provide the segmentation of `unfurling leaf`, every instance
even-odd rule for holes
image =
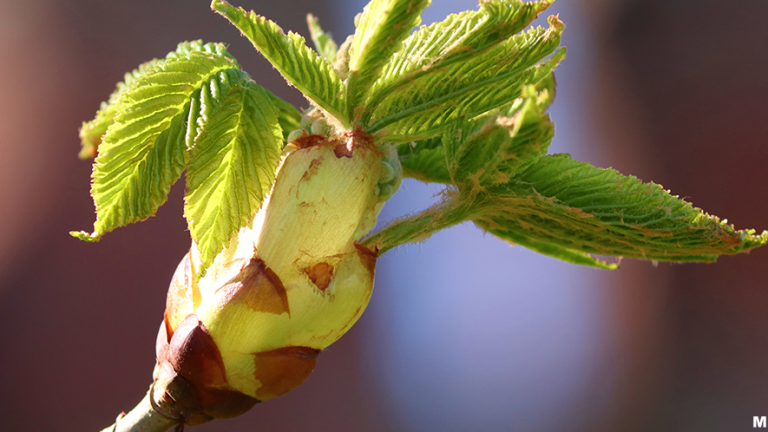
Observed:
[[[347,101],[348,116],[353,119],[356,115],[355,111],[359,105],[363,101],[371,86],[378,77],[383,67],[393,54],[400,49],[402,41],[408,37],[414,27],[419,26],[421,11],[430,4],[430,0],[372,0],[365,8],[362,14],[357,17],[355,33],[350,53]]]
[[[109,126],[114,122],[114,118],[117,113],[117,102],[121,94],[142,76],[153,69],[161,60],[154,59],[141,65],[133,71],[126,73],[122,82],[118,83],[115,90],[109,97],[107,101],[102,103],[94,119],[88,122],[84,122],[80,130],[79,134],[81,141],[81,151],[78,156],[82,159],[87,159],[96,157],[100,143]]]
[[[535,87],[529,86],[523,90],[523,97],[491,116],[455,124],[441,139],[435,138],[400,147],[399,151],[405,174],[418,179],[455,185],[457,190],[449,191],[444,202],[422,213],[395,222],[370,238],[368,244],[385,250],[403,243],[422,240],[439,229],[471,219],[481,228],[507,241],[571,263],[610,269],[617,268],[617,264],[601,261],[591,254],[668,261],[714,261],[719,255],[740,253],[768,243],[768,231],[758,236],[753,230],[739,231],[715,217],[710,216],[652,183],[646,184],[633,177],[626,177],[611,169],[601,169],[572,159],[567,155],[543,156],[553,135],[553,126],[545,112],[554,96],[554,76],[548,76]]]
[[[331,35],[325,32],[320,25],[318,19],[311,14],[307,14],[307,22],[311,37],[316,49],[319,54],[331,63],[336,62],[336,55],[338,50],[338,46],[331,36]]]
[[[524,97],[516,100],[507,107],[500,109],[497,114],[455,124],[443,136],[401,145],[398,150],[405,176],[423,181],[457,185],[461,190],[473,189],[475,194],[487,185],[506,182],[518,171],[535,162],[538,157],[546,153],[554,131],[554,126],[545,112],[553,100],[555,92],[555,75],[551,74],[534,86],[530,86],[524,90]]]
[[[373,135],[379,148],[395,144],[404,176],[448,185],[445,202],[414,218],[405,218],[372,237],[382,250],[423,238],[436,230],[467,220],[506,240],[574,263],[613,268],[590,254],[622,256],[669,261],[713,261],[718,255],[737,253],[767,243],[768,235],[736,230],[654,185],[575,161],[566,156],[545,156],[555,128],[546,113],[555,93],[554,69],[566,54],[559,44],[564,26],[555,15],[548,18],[549,28],[531,28],[520,34],[553,1],[483,0],[478,10],[449,16],[445,21],[412,31],[430,0],[372,0],[356,21],[356,33],[339,48],[311,14],[307,20],[319,56],[295,32],[286,34],[273,22],[221,0],[213,0],[211,7],[232,22],[275,67],[316,106],[306,114],[314,134]],[[290,133],[302,129],[302,113],[251,81],[221,44],[185,43],[164,59],[150,61],[127,75],[94,118],[81,128],[82,158],[97,154],[91,187],[98,214],[93,233],[72,233],[91,242],[112,229],[153,215],[185,168],[189,169],[185,211],[203,270],[242,227],[252,220],[273,183],[281,148]]]
[[[185,141],[192,133],[188,131],[187,122],[190,110],[190,100],[211,78],[234,71],[242,74],[236,61],[230,57],[222,44],[182,43],[178,48],[124,88],[111,105],[118,107],[113,124],[109,126],[98,150],[93,173],[92,193],[96,206],[97,217],[92,234],[81,232],[72,234],[84,240],[95,241],[112,229],[151,217],[166,199],[171,186],[180,176],[186,165]],[[190,122],[189,129],[195,128],[198,123]]]
[[[624,176],[612,169],[601,169],[572,159],[567,155],[552,155],[543,157],[508,183],[490,188],[486,195],[478,196],[472,220],[480,227],[504,239],[569,262],[607,267],[605,263],[590,260],[589,254],[595,254],[665,261],[714,261],[719,255],[740,253],[765,244],[768,240],[768,232],[758,235],[752,230],[738,231],[724,221],[705,213],[653,183],[644,183],[634,177]]]
[[[403,144],[398,149],[404,176],[416,179],[425,182],[431,182],[448,184],[452,184],[452,180],[446,162],[445,151],[442,145],[441,137],[437,137],[410,144]]]
[[[278,122],[282,130],[284,142],[286,140],[290,132],[299,128],[302,116],[301,114],[294,106],[278,97],[271,92],[265,89],[262,90],[269,96],[271,102],[279,111],[278,118]]]
[[[548,91],[541,92],[544,99],[537,103],[539,96],[533,85],[525,89],[525,97],[501,114],[493,115],[482,120],[459,123],[447,132],[443,138],[448,167],[452,181],[463,193],[476,195],[492,185],[508,182],[516,172],[533,163],[548,150],[549,144],[554,134],[554,126],[545,112]]]
[[[526,2],[515,0],[490,0],[481,2],[479,11],[470,11],[449,15],[444,21],[421,27],[403,42],[402,48],[392,56],[385,66],[370,91],[370,96],[363,114],[363,122],[367,123],[373,110],[388,96],[399,89],[407,87],[416,79],[454,64],[484,55],[486,51],[502,43],[522,30],[550,5],[552,1]]]
[[[451,125],[464,119],[471,119],[511,103],[521,95],[521,89],[528,84],[536,84],[547,77],[565,56],[565,49],[555,51],[559,45],[561,33],[564,27],[556,17],[549,17],[549,29],[537,28],[510,38],[479,56],[454,64],[418,78],[389,95],[374,109],[368,131],[373,134],[385,128],[387,139],[398,142],[420,140],[442,133]],[[554,52],[550,59],[544,60]]]
[[[226,18],[240,30],[251,42],[254,46],[283,76],[291,84],[304,94],[308,99],[344,125],[349,126],[349,120],[346,114],[344,99],[341,95],[344,91],[344,85],[333,69],[329,61],[321,57],[305,44],[304,38],[292,31],[286,35],[277,24],[253,12],[247,12],[243,9],[234,7],[223,0],[214,0],[211,5],[214,10]]]
[[[273,182],[282,147],[282,131],[277,121],[279,112],[270,101],[270,95],[262,88],[244,77],[240,82],[233,83],[208,120],[209,126],[201,132],[191,153],[191,159],[187,174],[187,188],[185,214],[189,224],[191,235],[200,252],[201,266],[199,270],[202,274],[216,256],[243,227],[253,220]]]

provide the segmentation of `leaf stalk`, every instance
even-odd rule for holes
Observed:
[[[396,220],[363,241],[364,245],[373,250],[377,250],[380,255],[397,246],[407,243],[413,243],[424,241],[437,231],[462,223],[470,219],[473,209],[471,205],[455,197],[451,196],[434,206],[414,215]]]

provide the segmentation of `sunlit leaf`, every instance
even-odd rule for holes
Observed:
[[[343,94],[346,87],[333,70],[331,64],[306,45],[303,37],[293,32],[286,33],[275,23],[253,12],[247,12],[243,9],[234,7],[222,0],[213,0],[211,7],[235,25],[251,42],[258,51],[282,74],[285,79],[314,103],[347,127],[350,123],[346,113]]]
[[[714,261],[719,255],[740,253],[768,242],[768,232],[758,235],[752,230],[738,231],[724,221],[705,213],[666,191],[661,186],[651,183],[644,183],[634,177],[624,176],[612,169],[601,169],[572,159],[567,155],[552,155],[543,157],[508,183],[491,188],[486,196],[478,196],[473,220],[482,228],[502,238],[567,261],[583,264],[583,253],[664,261]]]
[[[355,117],[354,111],[364,99],[371,86],[388,60],[401,46],[402,42],[420,22],[421,11],[430,4],[430,0],[371,0],[357,19],[354,38],[350,53],[347,104],[350,118]]]
[[[272,104],[270,94],[245,77],[238,82],[233,83],[212,112],[205,128],[196,140],[187,172],[187,192],[185,200],[185,215],[188,221],[192,237],[200,252],[202,273],[212,263],[215,256],[226,246],[239,230],[253,220],[274,180],[276,167],[280,157],[283,139],[278,120],[279,110]]]
[[[310,31],[311,38],[316,49],[319,54],[331,63],[333,63],[336,59],[336,55],[338,50],[338,46],[331,36],[331,35],[324,31],[320,25],[318,19],[311,14],[307,14],[307,19],[308,27]]]
[[[227,71],[239,71],[239,67],[220,44],[202,44],[198,42],[181,44],[178,49],[130,84],[117,98],[118,112],[100,144],[94,167],[91,193],[95,201],[97,217],[93,233],[72,233],[83,240],[96,241],[104,234],[118,227],[142,220],[154,215],[159,206],[166,201],[170,187],[180,176],[186,165],[185,143],[188,138],[187,122],[190,109],[190,98],[212,78]]]
[[[160,60],[154,59],[141,65],[133,71],[125,74],[123,81],[118,83],[115,90],[109,97],[107,101],[102,103],[94,119],[88,122],[84,122],[79,132],[81,143],[81,151],[78,156],[82,159],[87,159],[96,157],[100,143],[109,126],[114,122],[114,118],[117,113],[117,108],[116,104],[121,94],[139,78],[154,68]]]
[[[548,91],[544,89],[541,100],[534,86],[528,86],[524,92],[525,97],[504,112],[482,120],[463,122],[452,127],[443,138],[448,168],[453,184],[457,185],[464,193],[475,195],[496,184],[508,182],[518,170],[522,169],[533,163],[546,152],[554,133],[554,126],[545,112],[548,100]]]
[[[291,104],[283,100],[267,90],[263,89],[269,97],[271,102],[279,111],[278,118],[278,122],[282,130],[283,138],[285,141],[288,135],[292,131],[300,128],[300,124],[302,116],[300,112]]]
[[[523,85],[536,84],[548,76],[565,55],[564,49],[560,50],[544,63],[539,64],[557,49],[563,27],[557,17],[550,17],[550,29],[537,28],[513,37],[487,51],[483,55],[461,62],[414,80],[410,85],[390,95],[375,109],[368,131],[373,134],[385,128],[389,141],[414,141],[431,137],[443,132],[451,125],[464,119],[470,119],[511,103],[520,96]]]
[[[460,62],[483,55],[486,51],[502,43],[525,28],[543,11],[550,5],[552,1],[526,2],[515,0],[491,0],[480,2],[479,10],[449,15],[444,21],[421,27],[404,41],[402,48],[392,56],[383,69],[370,91],[370,99],[366,101],[366,110],[363,114],[363,122],[367,123],[371,113],[382,101],[386,97],[402,88],[408,87],[415,79]]]

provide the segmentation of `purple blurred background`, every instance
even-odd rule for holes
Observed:
[[[355,329],[324,352],[313,375],[293,393],[258,406],[240,418],[210,423],[194,430],[367,431],[752,431],[752,415],[768,415],[768,249],[706,265],[674,265],[625,260],[616,272],[576,267],[506,244],[467,224],[440,233],[422,244],[403,247],[380,258],[374,298]],[[178,184],[156,218],[114,232],[95,245],[74,240],[66,232],[90,228],[95,214],[88,192],[90,163],[78,160],[77,128],[94,113],[126,71],[151,58],[163,56],[183,40],[223,41],[257,82],[303,108],[304,102],[225,20],[209,11],[207,1],[1,0],[0,5],[0,285],[0,431],[99,431],[141,399],[151,381],[155,337],[170,276],[190,243],[182,213],[183,186]],[[551,8],[568,26],[563,37],[569,56],[558,70],[558,98],[551,112],[558,128],[552,151],[657,182],[711,213],[727,218],[739,228],[768,229],[768,79],[767,3],[750,0],[561,0]],[[312,11],[340,42],[353,31],[352,19],[364,6],[364,0],[266,2],[239,0],[241,4],[305,35],[304,13]],[[383,221],[428,206],[440,188],[408,180],[382,213]],[[476,7],[470,0],[434,0],[423,21],[440,20],[448,13]]]

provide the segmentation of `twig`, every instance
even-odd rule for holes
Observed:
[[[102,430],[101,432],[164,432],[176,426],[177,422],[167,418],[158,413],[153,409],[149,400],[150,396],[149,393],[128,413],[119,415],[114,424]]]

